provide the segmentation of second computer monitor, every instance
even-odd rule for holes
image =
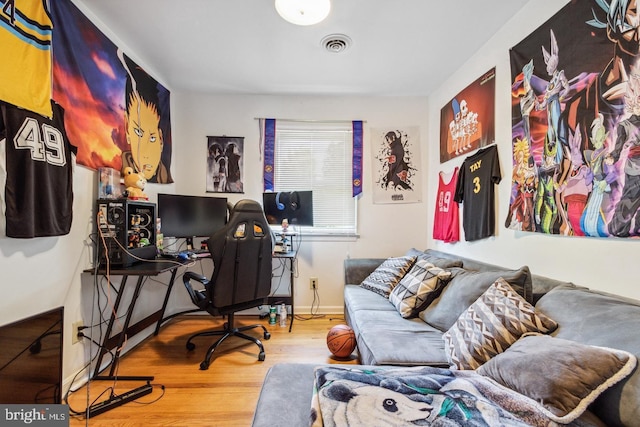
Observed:
[[[287,219],[290,225],[307,226],[314,226],[313,207],[313,196],[312,191],[292,191],[290,192],[269,192],[263,193],[263,207],[267,221],[271,224],[282,224],[283,219]]]

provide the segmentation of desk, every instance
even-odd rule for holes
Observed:
[[[114,374],[116,370],[125,336],[131,337],[142,331],[152,324],[156,323],[155,335],[157,335],[164,319],[164,315],[171,291],[173,287],[178,268],[188,263],[163,259],[150,262],[141,262],[128,267],[119,267],[115,266],[109,270],[109,275],[122,277],[104,338],[96,362],[93,379],[115,379]],[[162,307],[158,310],[132,325],[130,324],[135,305],[146,277],[155,276],[167,272],[171,273]],[[137,280],[134,291],[128,306],[122,329],[119,333],[112,335],[113,329],[117,315],[128,280],[129,276],[136,276]],[[114,348],[113,358],[108,376],[99,376],[103,357]],[[153,380],[153,377],[117,377],[121,380]],[[96,271],[95,269],[84,270],[93,274],[106,275],[106,269],[101,268]]]
[[[286,252],[278,252],[274,253],[273,258],[283,260],[286,265],[288,260],[290,274],[289,293],[288,295],[274,295],[268,297],[268,304],[273,305],[279,303],[283,303],[291,306],[291,312],[289,330],[291,333],[294,317],[294,285],[295,275],[294,268],[297,255],[297,251],[290,251]]]

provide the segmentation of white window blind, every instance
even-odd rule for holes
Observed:
[[[274,191],[296,191],[313,190],[314,227],[304,227],[305,232],[316,234],[356,234],[356,201],[352,194],[352,126],[350,122],[303,122],[276,120],[274,164]]]

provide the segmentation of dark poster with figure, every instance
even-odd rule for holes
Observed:
[[[469,154],[472,151],[491,144],[495,142],[495,75],[496,71],[495,67],[481,76],[459,93],[441,109],[440,134],[440,164],[458,156]]]
[[[510,205],[505,226],[510,229],[564,235],[606,237],[640,237],[640,222],[638,211],[640,200],[640,77],[638,72],[639,30],[635,1],[589,1],[570,2],[529,36],[511,49],[513,175]]]
[[[243,193],[243,183],[244,137],[213,136],[207,136],[207,151],[208,149],[206,191],[220,193]]]
[[[170,169],[172,149],[170,114],[170,92],[128,57],[113,43],[69,0],[56,0],[51,2],[52,19],[54,24],[53,49],[53,99],[65,108],[66,129],[70,139],[78,146],[77,163],[96,170],[102,167],[109,167],[120,171],[128,165],[144,174],[149,183],[172,183]]]

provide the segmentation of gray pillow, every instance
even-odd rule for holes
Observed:
[[[414,248],[410,248],[404,256],[414,256],[420,259],[423,259],[437,267],[441,268],[446,269],[453,267],[462,267],[463,265],[462,260],[445,258],[434,256]]]
[[[481,271],[471,271],[460,268],[449,268],[452,274],[451,279],[438,298],[418,315],[421,319],[432,326],[444,332],[453,326],[461,314],[469,307],[497,280],[502,277],[515,291],[526,299],[526,295],[531,295],[532,284],[531,273],[526,265],[517,270]]]
[[[390,293],[398,283],[410,269],[415,261],[415,257],[409,256],[404,256],[400,257],[392,257],[387,259],[371,273],[368,277],[364,279],[360,286],[388,298]]]
[[[449,330],[443,334],[446,354],[452,369],[475,369],[505,350],[520,338],[523,334],[532,332],[549,333],[557,328],[557,323],[544,314],[538,311],[518,294],[514,292],[510,285],[500,277],[496,282],[463,313]]]
[[[504,352],[496,356],[477,369],[478,373],[491,378],[502,385],[528,397],[537,402],[549,418],[559,423],[565,424],[576,420],[600,394],[630,374],[636,366],[637,361],[634,355],[625,351],[587,345],[546,335],[524,335]]]

